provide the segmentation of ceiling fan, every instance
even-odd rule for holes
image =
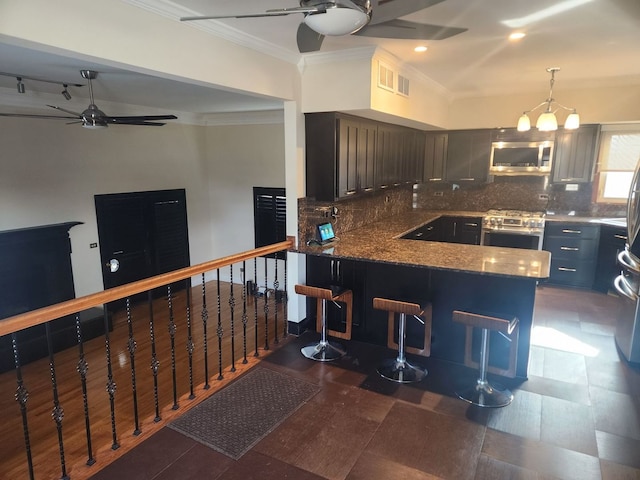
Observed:
[[[182,17],[181,21],[205,20],[210,19],[268,17],[301,14],[305,15],[297,30],[297,41],[299,52],[305,53],[319,50],[326,35],[338,36],[351,34],[382,38],[420,40],[441,40],[465,32],[467,28],[450,27],[412,22],[398,19],[401,17],[442,2],[443,0],[300,0],[300,7],[269,9],[264,12],[232,15],[217,15]]]
[[[109,116],[99,109],[94,102],[92,84],[92,80],[96,78],[98,73],[92,70],[80,70],[81,76],[88,81],[90,98],[90,105],[81,113],[74,112],[61,107],[50,105],[47,106],[74,116],[48,115],[0,113],[0,116],[54,119],[76,120],[68,123],[81,123],[83,127],[92,129],[105,128],[110,124],[119,125],[135,125],[158,126],[166,125],[163,123],[157,122],[157,120],[166,120],[177,119],[176,115],[114,116]]]

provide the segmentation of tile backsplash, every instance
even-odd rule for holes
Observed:
[[[457,184],[444,182],[409,185],[334,202],[319,202],[309,198],[302,198],[298,200],[299,223],[299,237],[302,242],[316,238],[316,225],[330,220],[338,237],[343,232],[367,225],[388,216],[399,214],[415,208],[434,210],[467,211],[482,212],[492,209],[513,209],[533,211],[552,211],[558,214],[566,214],[572,211],[578,216],[624,217],[626,213],[626,205],[599,205],[591,203],[592,193],[592,184],[578,184],[578,191],[567,191],[564,184],[549,185],[547,177],[527,176],[498,176],[491,182],[483,184]]]

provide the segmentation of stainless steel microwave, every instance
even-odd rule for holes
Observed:
[[[554,141],[535,141],[533,142],[493,142],[491,146],[489,173],[493,175],[548,175],[551,171],[554,149]]]

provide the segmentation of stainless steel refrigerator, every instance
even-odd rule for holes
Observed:
[[[614,286],[621,298],[621,304],[618,312],[615,339],[619,349],[628,361],[634,363],[640,363],[640,162],[639,162],[632,180],[627,207],[627,244],[625,250],[618,255],[618,262],[621,267],[621,274],[615,279]]]

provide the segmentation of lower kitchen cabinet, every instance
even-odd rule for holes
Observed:
[[[358,337],[358,332],[362,327],[362,315],[363,309],[362,305],[364,290],[365,279],[363,263],[353,261],[308,255],[306,258],[307,280],[308,285],[326,288],[333,287],[340,287],[353,290],[353,303],[352,334],[354,338]],[[328,328],[344,332],[346,328],[346,307],[339,303],[327,302],[327,312]],[[313,298],[307,298],[307,317],[311,329],[315,328],[316,312],[316,302],[320,301]]]
[[[551,268],[548,283],[552,284],[584,288],[591,288],[593,284],[596,268],[600,229],[600,225],[589,225],[573,223],[546,222],[543,249],[551,252]]]
[[[480,217],[452,217],[447,216],[441,217],[442,223],[442,241],[446,242],[476,245],[480,245],[480,240],[482,220]]]
[[[593,289],[603,293],[607,293],[614,288],[613,285],[614,278],[620,274],[621,268],[617,261],[617,257],[620,252],[625,249],[625,245],[627,238],[627,233],[626,228],[607,225],[601,225],[595,277]]]
[[[442,216],[404,235],[402,239],[418,240],[429,241],[442,241]]]

